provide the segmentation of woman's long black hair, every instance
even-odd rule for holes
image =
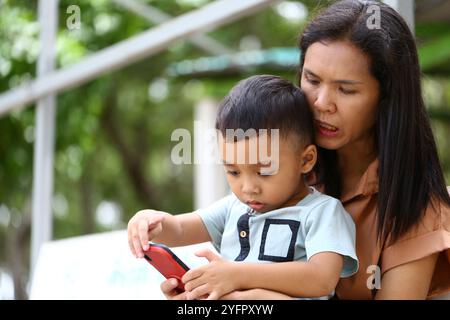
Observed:
[[[421,76],[416,45],[412,33],[403,19],[394,9],[380,2],[372,1],[344,0],[333,4],[320,13],[308,24],[300,39],[301,58],[300,63],[300,77],[306,53],[310,45],[319,41],[347,40],[354,44],[371,58],[371,73],[380,83],[380,97],[375,128],[376,145],[378,153],[379,164],[378,223],[378,239],[384,243],[388,239],[394,241],[398,239],[419,222],[432,199],[440,200],[450,206],[450,198],[446,188],[435,142],[421,92]],[[319,148],[319,153],[322,165],[318,166],[318,175],[325,187],[325,192],[336,197],[341,196],[341,179],[337,165],[336,151]],[[376,24],[374,10],[379,10],[381,20]]]

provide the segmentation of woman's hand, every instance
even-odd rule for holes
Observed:
[[[186,300],[186,292],[181,292],[181,293],[176,289],[178,285],[178,280],[173,278],[167,280],[162,283],[160,287],[162,291],[168,300]]]
[[[185,284],[186,296],[188,300],[201,299],[216,300],[225,295],[239,289],[238,274],[237,263],[227,261],[216,255],[207,248],[196,253],[197,256],[207,258],[209,262],[207,265],[196,268],[189,271],[183,276],[182,280]]]

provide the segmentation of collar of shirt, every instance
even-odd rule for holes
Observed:
[[[378,177],[378,172],[379,162],[376,158],[368,167],[356,187],[345,194],[341,195],[341,202],[345,203],[359,196],[367,196],[378,193],[379,182]]]

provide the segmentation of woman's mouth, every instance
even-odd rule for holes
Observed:
[[[336,127],[327,123],[316,120],[316,126],[318,133],[324,136],[329,137],[334,137],[338,135],[339,131],[340,130]]]
[[[254,210],[257,211],[261,211],[264,207],[265,205],[262,203],[255,201],[248,201],[247,204],[249,206]]]

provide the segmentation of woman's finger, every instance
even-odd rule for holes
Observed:
[[[186,292],[184,292],[180,293],[177,289],[178,284],[178,280],[173,278],[171,278],[161,283],[160,287],[165,296],[168,300],[186,300]]]

